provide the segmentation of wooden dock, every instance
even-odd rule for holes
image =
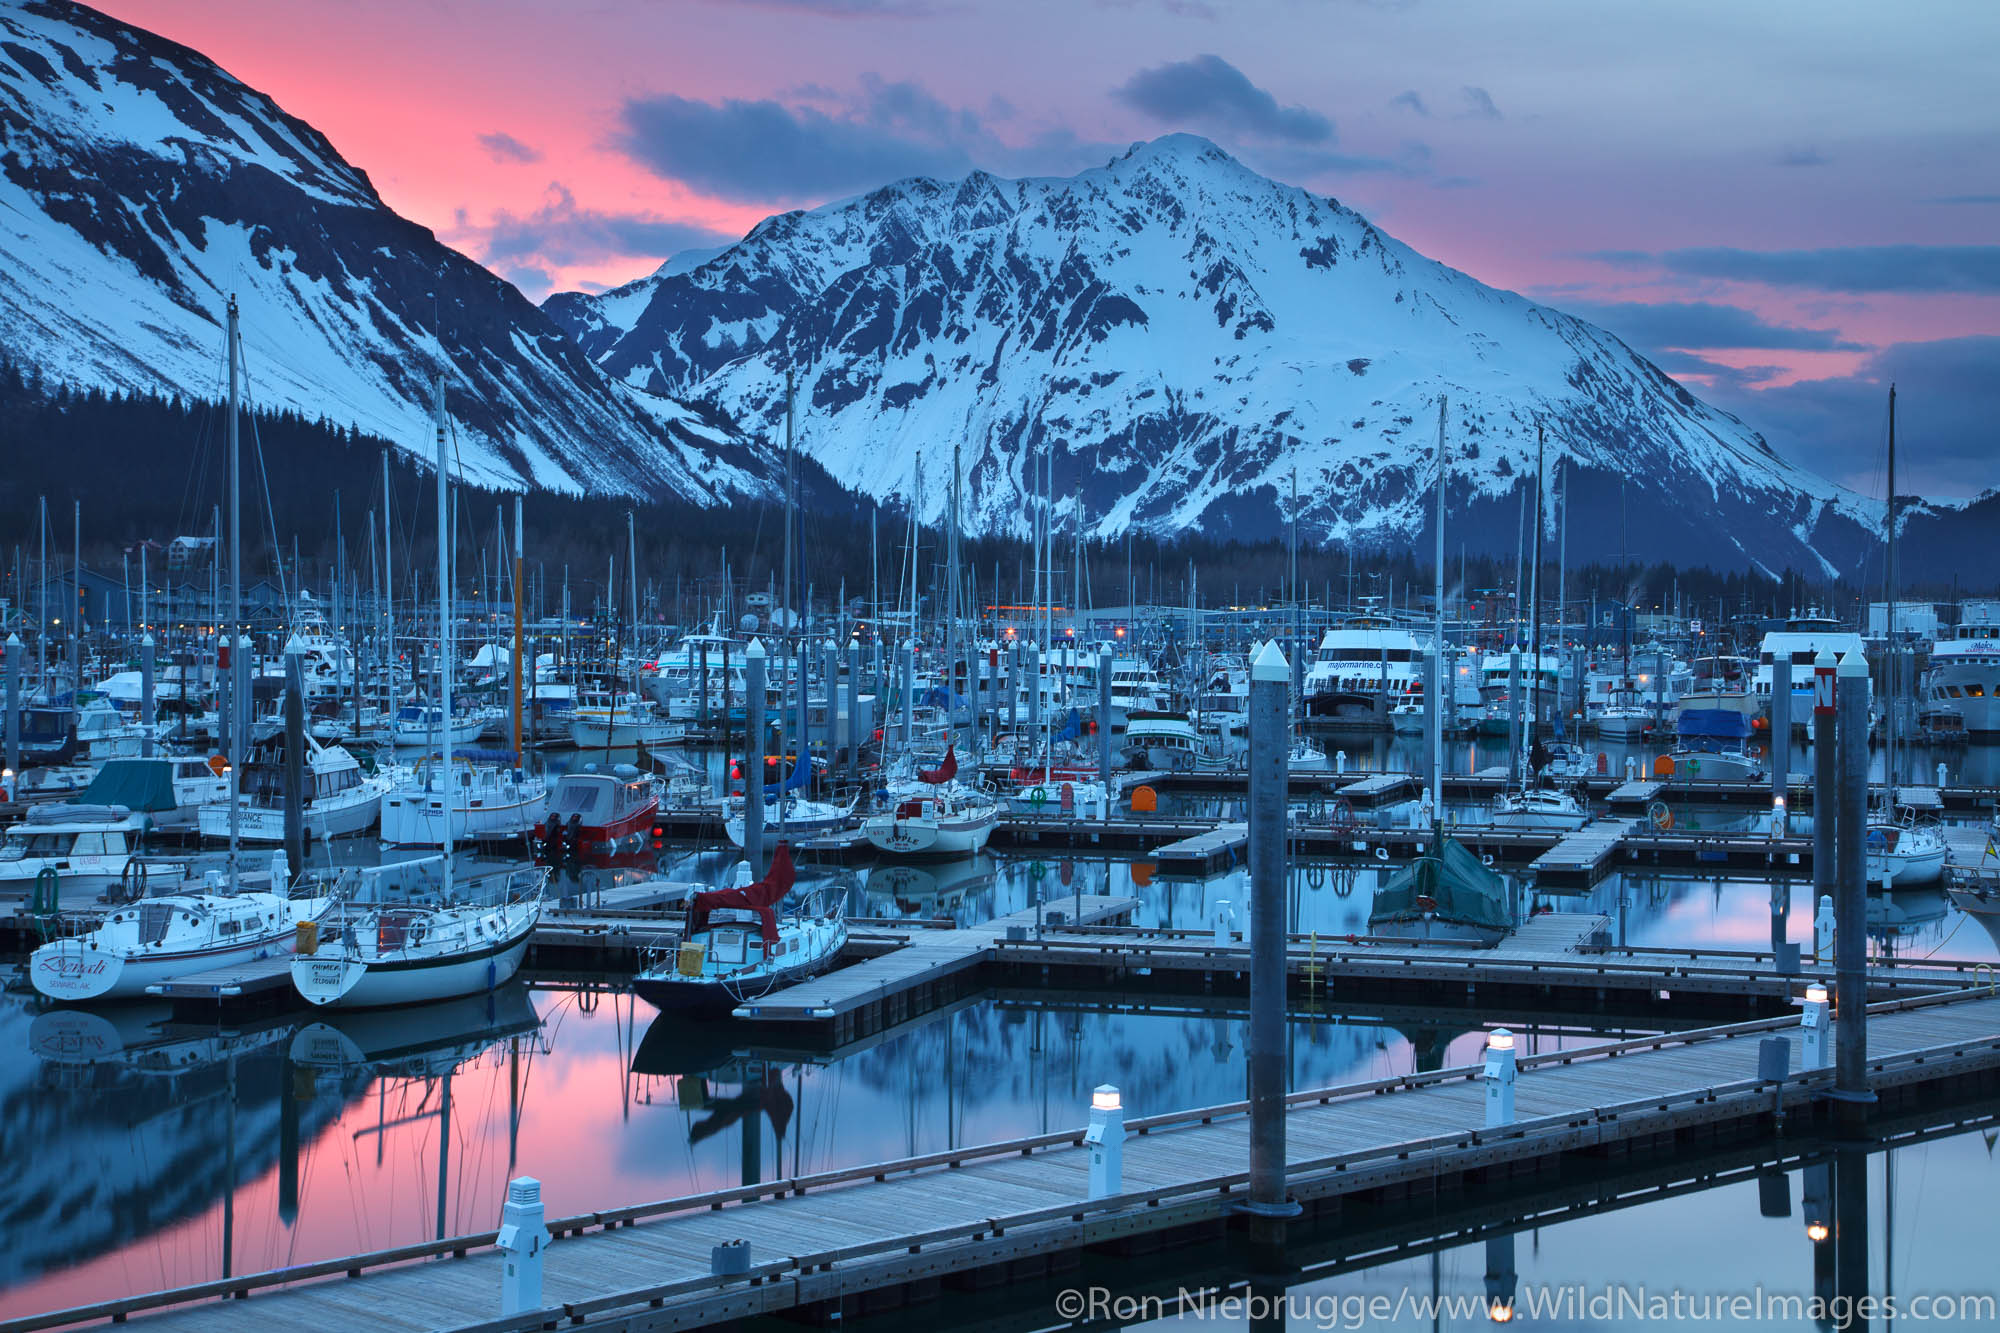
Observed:
[[[1012,937],[1024,938],[1038,929],[1111,925],[1127,921],[1140,904],[1136,898],[1106,896],[1070,896],[972,927],[913,931],[897,939],[893,931],[880,933],[895,943],[873,957],[745,1002],[733,1011],[733,1017],[771,1023],[825,1023],[838,1034],[862,1035],[953,1000],[968,989],[976,989],[972,975],[991,959],[997,942]]]
[[[0,1323],[0,1333],[21,1333],[146,1312],[156,1333],[283,1327],[510,1332],[563,1325],[599,1330],[689,1329],[791,1311],[804,1318],[838,1314],[845,1299],[920,1300],[946,1278],[974,1286],[1132,1236],[1214,1235],[1247,1198],[1248,1104],[1237,1103],[1128,1119],[1120,1194],[1089,1200],[1083,1128],[550,1220],[541,1309],[500,1317],[501,1254],[493,1231],[226,1279]],[[1561,1169],[1564,1162],[1616,1154],[1669,1157],[1727,1134],[1764,1132],[1781,1106],[1795,1135],[1823,1117],[1831,1069],[1803,1070],[1776,1082],[1759,1078],[1760,1042],[1776,1034],[1796,1041],[1796,1016],[1521,1057],[1514,1123],[1487,1129],[1479,1067],[1464,1066],[1293,1093],[1286,1101],[1289,1194],[1316,1215],[1352,1196],[1373,1197],[1407,1188],[1431,1191]],[[1866,1077],[1886,1113],[1937,1095],[1988,1093],[2000,1080],[2000,998],[1953,995],[1871,1007]],[[750,1245],[748,1272],[726,1278],[711,1274],[712,1247],[740,1240]]]

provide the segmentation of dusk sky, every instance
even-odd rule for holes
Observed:
[[[1841,0],[1629,6],[1574,0],[1518,5],[1403,0],[1075,0],[737,0],[608,0],[564,5],[490,0],[111,0],[107,11],[198,49],[323,131],[394,207],[515,282],[532,298],[638,278],[676,250],[726,244],[771,212],[841,198],[910,174],[1070,174],[1172,129],[1203,133],[1268,175],[1337,197],[1425,254],[1602,324],[1765,434],[1780,451],[1867,493],[1880,494],[1886,384],[1898,381],[1899,490],[1965,496],[2000,484],[2000,100],[1993,97],[2000,5],[1973,0],[1890,8]]]

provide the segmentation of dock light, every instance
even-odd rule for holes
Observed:
[[[1802,1069],[1821,1069],[1827,1065],[1830,1046],[1832,1007],[1829,1002],[1829,991],[1825,982],[1815,981],[1807,986],[1802,1006],[1801,1025],[1803,1040]]]
[[[1125,1135],[1124,1116],[1119,1089],[1106,1083],[1093,1089],[1089,1125],[1083,1138],[1089,1156],[1088,1197],[1093,1199],[1109,1197],[1122,1192],[1122,1146]]]
[[[1507,1028],[1496,1028],[1489,1035],[1482,1075],[1486,1084],[1485,1123],[1488,1128],[1511,1124],[1515,1118],[1515,1087],[1518,1071],[1514,1034]]]
[[[1788,812],[1787,798],[1781,794],[1773,797],[1772,807],[1771,834],[1772,838],[1784,838],[1787,832]]]
[[[542,1308],[542,1256],[549,1239],[544,1223],[544,1211],[538,1179],[525,1176],[510,1180],[495,1244],[504,1255],[501,1304],[503,1317]]]
[[[1826,1241],[1830,1234],[1827,1224],[1822,1220],[1815,1218],[1807,1222],[1806,1233],[1811,1242],[1818,1243]]]

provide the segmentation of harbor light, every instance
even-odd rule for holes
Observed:
[[[1507,1028],[1497,1028],[1490,1033],[1483,1067],[1483,1075],[1486,1085],[1485,1108],[1485,1123],[1487,1127],[1497,1127],[1513,1123],[1515,1116],[1515,1085],[1518,1073],[1514,1034]]]
[[[1830,1234],[1828,1226],[1823,1220],[1814,1217],[1806,1224],[1806,1233],[1809,1239],[1816,1244],[1826,1241]]]
[[[1100,1085],[1093,1090],[1089,1125],[1084,1136],[1084,1144],[1089,1156],[1088,1197],[1094,1199],[1110,1197],[1122,1193],[1122,1146],[1125,1135],[1124,1116],[1119,1090],[1115,1085]]]
[[[1803,1043],[1802,1067],[1807,1070],[1823,1068],[1829,1063],[1832,1008],[1829,1002],[1829,989],[1823,981],[1814,981],[1807,986],[1802,1007],[1801,1024]]]

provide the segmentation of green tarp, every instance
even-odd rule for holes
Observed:
[[[1501,930],[1510,928],[1503,877],[1482,864],[1476,855],[1452,838],[1439,834],[1426,854],[1394,874],[1377,890],[1369,919],[1371,928],[1382,922],[1413,921],[1428,916],[1445,923]],[[1434,906],[1427,908],[1418,900],[1429,899]]]
[[[135,812],[156,813],[174,810],[177,805],[172,779],[172,762],[166,759],[114,758],[107,761],[88,787],[79,795],[72,798],[71,803],[101,805],[122,805]]]

